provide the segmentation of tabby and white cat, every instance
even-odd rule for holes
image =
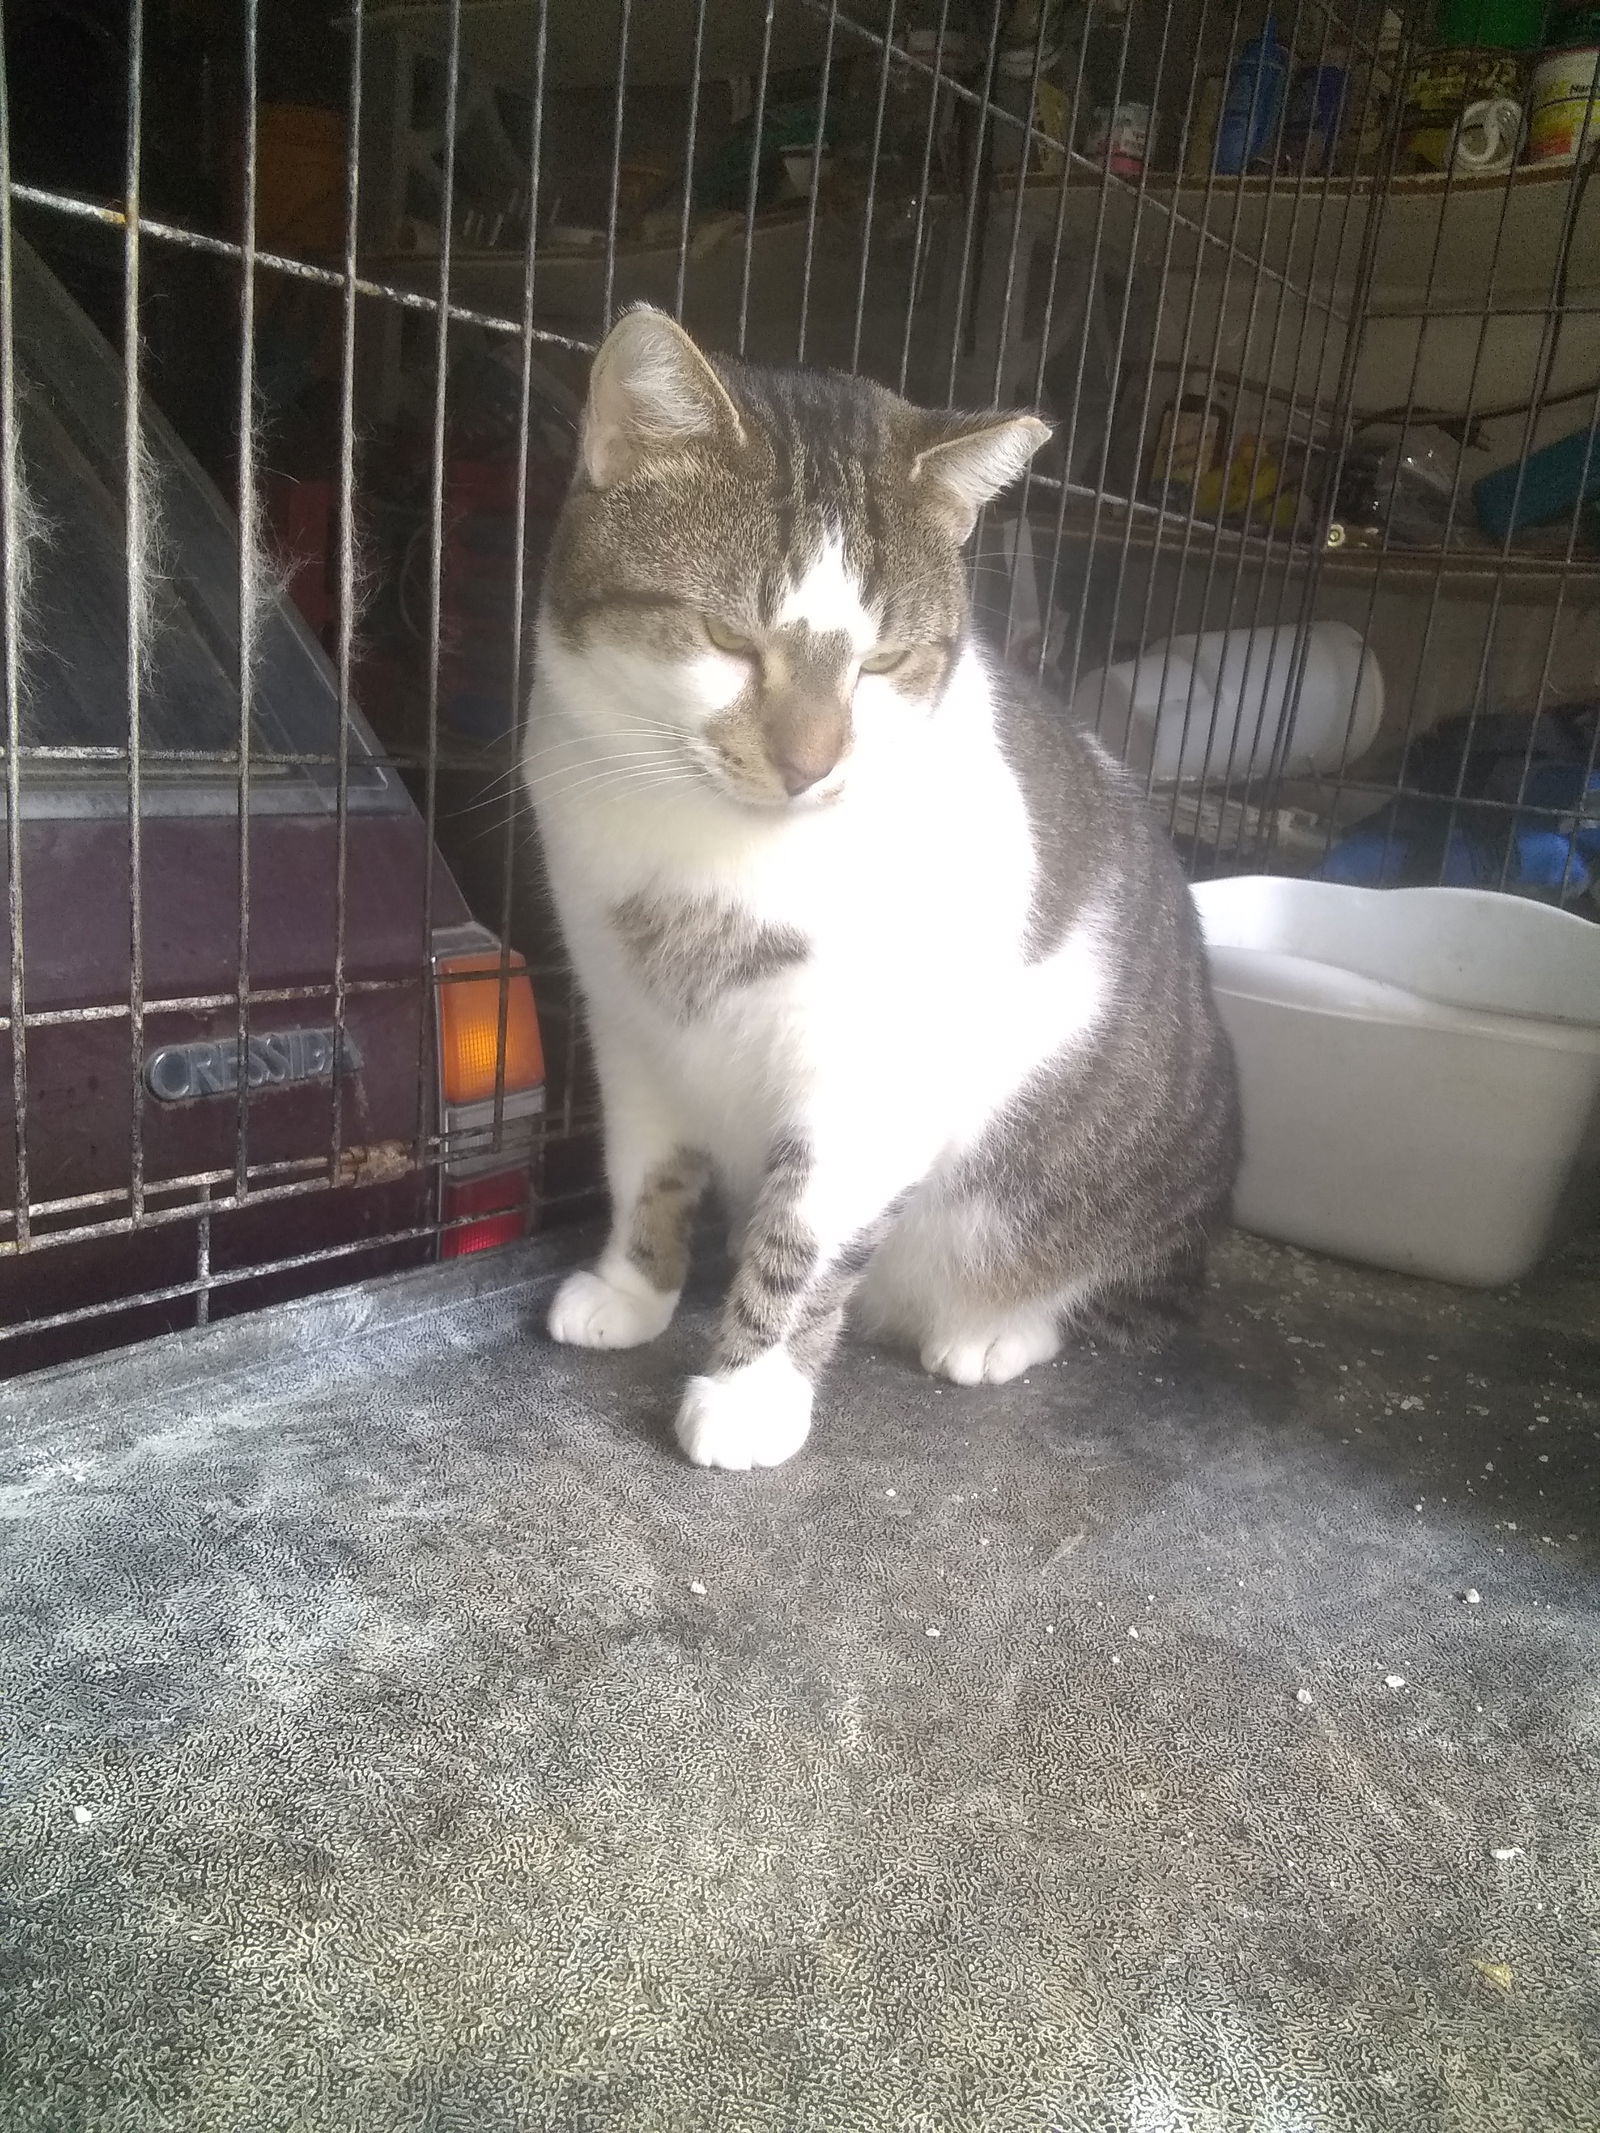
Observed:
[[[925,1368],[961,1384],[1000,1383],[1055,1355],[1068,1327],[1131,1340],[1190,1305],[1237,1166],[1232,1063],[1212,1006],[1192,904],[1172,853],[1116,763],[974,639],[961,551],[981,507],[1019,474],[1049,431],[1036,417],[928,413],[861,379],[711,360],[664,314],[640,308],[617,324],[593,363],[579,462],[546,577],[526,771],[561,921],[585,997],[601,1086],[613,1230],[597,1266],[564,1281],[548,1319],[558,1341],[620,1349],[660,1335],[679,1300],[696,1200],[713,1181],[729,1206],[738,1261],[707,1374],[689,1379],[676,1420],[678,1444],[699,1465],[742,1469],[787,1460],[808,1436],[816,1382],[844,1322],[914,1345]]]

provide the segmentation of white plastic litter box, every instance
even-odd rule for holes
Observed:
[[[1496,892],[1445,888],[1377,890],[1273,877],[1240,877],[1195,888],[1219,1005],[1239,1058],[1245,1153],[1234,1209],[1240,1225],[1277,1239],[1386,1267],[1481,1287],[1519,1279],[1563,1235],[1600,1211],[1600,927],[1571,914]]]

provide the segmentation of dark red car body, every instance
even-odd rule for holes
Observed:
[[[147,415],[150,478],[160,506],[164,608],[154,605],[131,752],[120,362],[24,246],[17,247],[16,313],[25,483],[45,522],[31,573],[16,825],[0,814],[0,1013],[0,1375],[434,1254],[441,1182],[436,959],[498,945],[472,918],[401,779],[354,711],[342,728],[335,680],[318,645],[276,592],[257,600],[248,746],[240,751],[238,537],[233,519],[169,430]],[[20,930],[27,1018],[19,1078],[11,951]],[[508,1143],[526,1188],[529,1136]]]

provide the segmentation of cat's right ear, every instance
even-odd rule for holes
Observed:
[[[979,511],[1023,472],[1031,457],[1051,435],[1050,426],[1034,415],[968,416],[957,414],[946,417],[927,416],[923,419],[947,431],[919,452],[911,467],[912,484],[926,494],[958,542],[965,542],[973,530]]]
[[[645,459],[696,442],[721,440],[733,447],[743,440],[743,427],[734,404],[705,356],[671,316],[647,306],[627,312],[610,331],[594,358],[581,431],[581,454],[585,474],[595,487],[604,489],[623,479]]]

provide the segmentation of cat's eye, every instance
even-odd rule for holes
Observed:
[[[902,666],[909,656],[909,647],[883,647],[863,657],[860,663],[861,673],[878,675],[887,674]]]
[[[713,616],[707,615],[702,618],[706,635],[714,647],[723,652],[734,656],[749,657],[755,649],[752,640],[747,636],[731,628]]]

